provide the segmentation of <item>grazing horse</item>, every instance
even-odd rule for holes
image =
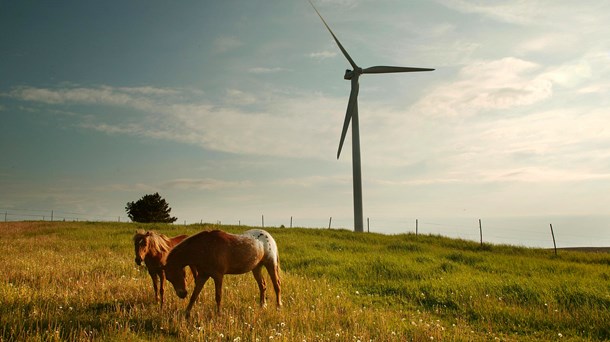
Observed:
[[[187,235],[182,235],[170,238],[165,235],[150,231],[137,230],[133,238],[135,251],[135,261],[137,265],[141,265],[142,261],[144,261],[153,283],[153,287],[155,294],[155,301],[159,301],[159,294],[161,306],[163,306],[165,274],[163,268],[167,255],[173,247],[188,237]]]
[[[280,275],[279,256],[276,242],[268,232],[259,229],[247,230],[243,235],[232,234],[217,230],[211,231],[203,231],[188,238],[171,250],[166,259],[165,270],[168,281],[172,283],[178,297],[184,299],[187,295],[184,267],[188,265],[195,269],[197,273],[195,280],[195,286],[186,310],[187,318],[195,302],[206,281],[210,278],[214,279],[217,309],[219,312],[222,295],[222,283],[224,274],[241,274],[251,271],[258,285],[260,294],[260,304],[263,308],[266,304],[265,294],[266,284],[262,274],[262,267],[266,268],[274,287],[278,307],[282,306],[280,290]]]

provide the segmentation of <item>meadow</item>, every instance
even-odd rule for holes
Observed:
[[[325,229],[267,228],[279,245],[284,306],[276,310],[272,287],[267,290],[268,308],[259,308],[257,285],[251,274],[225,276],[222,311],[217,315],[213,296],[213,281],[207,282],[188,320],[183,317],[186,301],[177,298],[170,283],[166,284],[165,307],[161,310],[154,300],[150,279],[144,267],[135,266],[132,236],[136,229],[150,229],[167,235],[192,234],[204,229],[222,229],[236,234],[250,227],[203,225],[178,225],[121,223],[7,222],[0,225],[0,341],[298,341],[558,341],[593,341],[610,339],[610,253],[590,253],[561,250],[557,256],[550,250],[491,245],[427,235],[384,235]]]

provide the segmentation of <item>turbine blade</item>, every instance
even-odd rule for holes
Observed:
[[[359,90],[359,86],[357,78],[353,78],[352,81],[352,86],[346,114],[344,121],[340,142],[338,149],[337,155],[337,159],[339,159],[344,142],[350,122],[353,115],[356,110],[357,112],[357,98]]]
[[[433,71],[436,69],[426,68],[406,67],[384,66],[374,66],[364,69],[363,68],[363,73],[367,74],[378,73],[388,73],[409,72],[416,72]]]
[[[309,0],[309,2],[316,12],[334,39],[341,51],[353,68],[355,71],[359,68],[349,55],[337,38],[324,19],[316,8],[311,1],[312,0]]]

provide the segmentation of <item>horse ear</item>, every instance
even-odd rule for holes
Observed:
[[[152,232],[151,231],[147,231],[146,234],[148,236],[152,235]]]

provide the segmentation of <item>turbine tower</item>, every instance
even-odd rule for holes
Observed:
[[[436,69],[428,68],[403,67],[389,66],[375,66],[363,69],[358,66],[353,60],[342,45],[319,12],[310,0],[308,0],[332,36],[341,51],[354,70],[345,70],[344,80],[351,80],[351,90],[337,154],[337,159],[339,159],[344,141],[351,121],[352,123],[352,157],[353,179],[354,228],[354,232],[363,232],[363,215],[362,192],[361,165],[360,150],[359,123],[357,98],[359,90],[359,77],[363,74],[410,72],[417,72],[432,71]]]

